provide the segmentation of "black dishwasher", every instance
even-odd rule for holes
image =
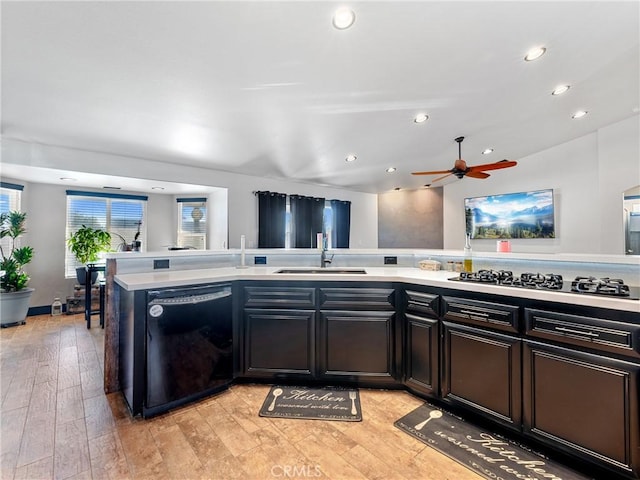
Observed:
[[[232,338],[232,292],[230,283],[148,291],[147,296],[146,363],[146,395],[143,416],[150,416],[223,389],[231,382],[233,373]]]

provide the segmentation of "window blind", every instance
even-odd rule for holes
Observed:
[[[111,234],[111,251],[117,251],[122,250],[124,244],[131,244],[139,231],[138,240],[142,242],[143,249],[146,244],[146,234],[145,221],[147,196],[117,194],[97,192],[67,191],[66,239],[83,226],[105,230]],[[67,247],[65,257],[65,277],[75,277],[75,268],[82,267]]]

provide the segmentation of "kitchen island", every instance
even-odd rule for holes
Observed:
[[[313,273],[279,273],[280,267],[252,267],[247,269],[227,268],[116,275],[115,280],[121,322],[120,345],[129,345],[132,361],[123,361],[119,368],[130,378],[128,403],[133,414],[156,414],[157,410],[146,411],[144,402],[147,376],[145,352],[148,291],[197,286],[233,285],[233,373],[229,381],[251,381],[335,384],[382,388],[405,388],[421,397],[478,415],[514,432],[572,455],[632,477],[637,475],[639,465],[638,410],[638,377],[640,370],[640,301],[451,281],[452,272],[428,272],[411,268],[365,267],[366,274],[341,270]],[[588,415],[589,424],[580,420]]]
[[[320,273],[301,273],[294,268],[257,266],[243,269],[232,267],[115,274],[111,304],[118,298],[117,317],[130,319],[129,328],[120,330],[120,342],[134,331],[131,349],[145,351],[146,292],[202,285],[233,285],[233,374],[229,381],[245,381],[342,384],[381,388],[404,388],[421,397],[481,417],[526,438],[629,477],[636,477],[640,466],[638,428],[638,377],[640,370],[640,300],[451,281],[457,273],[402,267],[363,267],[365,274],[342,267]],[[134,414],[144,413],[145,359],[141,355],[136,365],[123,366],[137,371],[138,398],[130,406]]]

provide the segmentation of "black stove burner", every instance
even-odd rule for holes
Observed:
[[[519,277],[514,277],[512,271],[501,270],[497,271],[493,270],[480,270],[477,272],[461,272],[459,280],[469,282],[488,283],[528,288],[559,290],[563,288],[563,280],[561,275],[553,274],[544,275],[537,273],[524,273]]]
[[[629,287],[620,279],[613,279],[606,277],[602,278],[590,277],[583,277],[577,276],[573,282],[572,280],[571,289],[573,292],[615,296],[629,296],[630,292]]]
[[[511,271],[503,270],[480,270],[476,272],[461,272],[459,276],[450,280],[489,284],[541,290],[549,290],[592,295],[622,297],[637,300],[640,296],[638,287],[629,287],[620,279],[588,277],[578,276],[566,286],[560,274],[545,274],[525,272],[515,277]]]
[[[560,290],[563,286],[563,279],[561,275],[557,274],[548,274],[544,275],[539,273],[523,273],[519,278],[514,280],[513,285],[516,286],[521,286],[526,288],[530,288],[554,290]]]

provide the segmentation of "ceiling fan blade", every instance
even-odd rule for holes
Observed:
[[[428,175],[443,174],[447,173],[448,174],[452,173],[451,170],[443,170],[442,171],[438,171],[418,172],[412,172],[412,175]]]
[[[437,178],[432,181],[431,180],[431,185],[432,185],[437,182],[442,180],[454,174],[452,173],[454,172],[449,172],[445,175]]]
[[[465,176],[466,176],[474,178],[483,179],[489,177],[490,175],[486,173],[479,171],[470,171],[465,174]]]
[[[469,167],[469,171],[475,171],[494,170],[512,167],[517,165],[516,161],[503,160],[501,161],[489,164],[477,165]]]

